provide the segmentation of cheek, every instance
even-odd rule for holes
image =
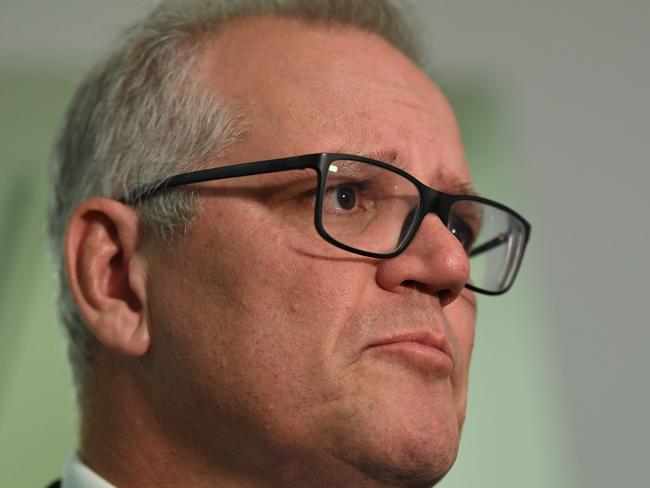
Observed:
[[[267,225],[259,218],[256,223],[250,214],[244,218],[252,224],[244,230],[233,225],[231,232],[222,232],[223,226],[216,225],[204,230],[198,226],[189,252],[176,260],[186,271],[176,280],[167,280],[173,292],[166,297],[167,318],[177,318],[170,326],[177,328],[174,341],[186,343],[184,349],[193,353],[195,374],[213,371],[211,382],[226,382],[225,388],[234,394],[263,396],[268,405],[318,396],[326,386],[329,368],[333,368],[331,352],[338,337],[359,303],[368,271],[364,265],[343,260],[325,259],[300,252],[299,237],[279,230],[277,225]],[[210,221],[218,223],[226,218],[222,215],[208,216]]]

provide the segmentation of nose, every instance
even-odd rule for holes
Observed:
[[[428,214],[422,222],[415,237],[406,250],[396,257],[385,260],[379,264],[376,276],[377,283],[383,288],[390,291],[398,291],[403,288],[411,288],[415,285],[422,290],[438,297],[442,306],[446,306],[452,302],[459,296],[468,280],[470,267],[468,257],[462,245],[435,214]]]

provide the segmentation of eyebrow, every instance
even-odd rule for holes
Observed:
[[[471,195],[478,196],[478,194],[475,190],[471,182],[462,180],[452,175],[447,174],[439,168],[436,174],[436,180],[442,182],[446,192],[452,194]]]
[[[440,182],[441,188],[444,192],[452,194],[473,195],[478,195],[474,189],[472,183],[468,181],[464,181],[453,175],[449,175],[439,167],[436,173],[436,181]],[[360,156],[370,158],[390,164],[404,170],[406,165],[398,150],[390,148],[388,149],[382,149],[366,151],[357,153],[352,153]]]

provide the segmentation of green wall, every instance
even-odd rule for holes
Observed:
[[[76,413],[62,333],[56,323],[52,285],[52,272],[48,260],[44,229],[49,154],[60,119],[79,77],[79,71],[42,72],[0,69],[0,256],[0,486],[42,486],[59,475],[65,458],[75,445]],[[573,487],[566,447],[564,421],[554,379],[553,356],[544,333],[544,311],[539,309],[539,288],[533,259],[527,260],[516,287],[501,298],[480,298],[476,348],[472,367],[469,410],[459,460],[453,472],[439,485],[445,488],[476,487]],[[444,80],[443,85],[457,110],[478,191],[509,204],[526,214],[525,193],[519,190],[517,166],[507,143],[513,138],[508,121],[508,113],[499,103],[506,98],[494,84],[467,81],[476,78],[468,75]],[[531,249],[534,256],[534,234]]]
[[[65,355],[65,347],[61,330],[57,327],[52,285],[53,281],[45,237],[45,211],[47,198],[48,158],[60,118],[78,76],[3,69],[0,74],[0,162],[2,171],[0,179],[0,487],[42,486],[59,471],[67,453],[75,444],[75,405]]]

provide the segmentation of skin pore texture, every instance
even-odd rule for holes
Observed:
[[[107,480],[119,486],[253,487],[258,486],[431,486],[451,468],[456,456],[466,406],[467,376],[474,335],[475,298],[464,286],[470,267],[462,246],[434,214],[427,216],[409,249],[393,259],[379,260],[357,256],[331,246],[316,234],[312,221],[292,220],[303,171],[231,179],[197,185],[202,207],[188,236],[165,248],[139,227],[134,210],[115,201],[96,199],[82,203],[71,217],[66,250],[71,286],[81,312],[98,341],[92,378],[83,405],[80,457]],[[440,91],[410,60],[377,36],[352,28],[316,25],[295,19],[267,16],[232,21],[207,43],[195,73],[208,90],[216,90],[246,113],[247,135],[211,166],[320,152],[342,152],[388,158],[434,188],[453,193],[470,182],[454,115]],[[391,339],[391,346],[369,347]],[[422,336],[436,347],[422,346]]]

